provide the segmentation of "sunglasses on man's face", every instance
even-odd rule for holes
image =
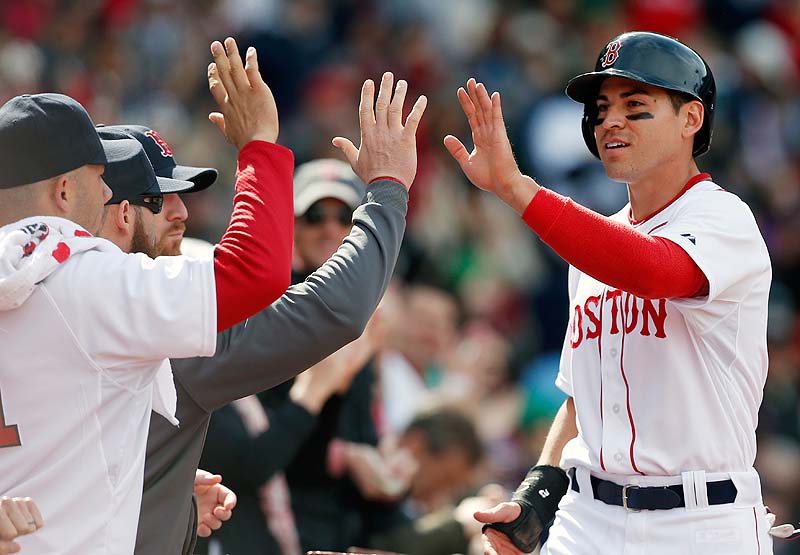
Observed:
[[[128,199],[131,204],[147,207],[154,215],[160,213],[163,207],[163,195],[153,195],[149,196],[141,196]]]
[[[327,210],[319,203],[313,203],[302,217],[305,222],[310,225],[318,225],[330,219],[335,219],[341,226],[349,226],[352,218],[352,212],[350,208],[346,206],[342,206],[338,209],[333,209]]]

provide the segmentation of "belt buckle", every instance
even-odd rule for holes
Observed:
[[[639,512],[642,510],[628,507],[628,490],[633,489],[639,489],[640,487],[636,485],[629,484],[622,487],[622,506],[627,510],[633,512]]]

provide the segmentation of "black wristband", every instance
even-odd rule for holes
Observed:
[[[520,514],[513,522],[486,524],[483,529],[493,528],[507,535],[517,548],[527,553],[533,551],[537,546],[544,527],[552,521],[557,510],[559,502],[566,492],[569,482],[567,475],[562,468],[546,465],[539,465],[531,469],[524,480],[513,494],[511,501],[517,503],[521,508]]]

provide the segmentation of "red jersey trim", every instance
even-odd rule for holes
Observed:
[[[598,351],[600,374],[600,412],[601,430],[600,453],[599,453],[601,469],[606,472],[603,453],[603,437],[604,421],[603,398],[603,379],[602,356],[602,332],[599,338],[598,336]],[[604,310],[604,304],[607,288],[602,291],[600,303],[600,327],[602,331],[602,325]]]
[[[393,181],[405,187],[405,185],[403,182],[396,178],[391,176],[381,176],[371,179],[367,185],[368,186],[380,180],[386,180]]]
[[[636,429],[631,407],[630,399],[631,395],[629,383],[624,368],[624,354],[625,332],[627,324],[625,308],[626,303],[622,295],[619,296],[620,306],[620,313],[623,325],[620,352],[620,369],[626,390],[626,401],[627,409],[631,430],[631,440],[629,450],[631,465],[634,471],[639,474],[644,475],[638,468],[635,461],[634,450],[636,438]]]
[[[701,173],[690,178],[684,186],[673,199],[672,199],[659,209],[644,218],[640,220],[636,220],[631,217],[630,207],[628,210],[628,220],[631,225],[638,225],[647,221],[667,208],[682,196],[688,190],[698,183],[711,179],[711,175],[707,173]]]

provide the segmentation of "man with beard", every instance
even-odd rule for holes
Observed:
[[[174,423],[175,394],[168,357],[213,355],[216,334],[264,308],[286,290],[291,254],[291,182],[293,154],[277,144],[278,118],[273,96],[258,73],[255,49],[249,49],[244,64],[232,38],[210,45],[215,62],[208,67],[209,87],[221,110],[208,116],[239,151],[239,166],[231,222],[210,263],[183,257],[153,260],[142,254],[129,256],[107,240],[95,237],[111,192],[101,177],[108,162],[134,158],[143,148],[133,140],[102,142],[87,111],[74,99],[55,93],[20,95],[0,107],[0,142],[4,151],[0,204],[0,325],[4,336],[0,357],[3,392],[0,493],[9,496],[28,495],[35,498],[48,525],[18,541],[25,553],[130,553],[134,550],[151,407]]]
[[[186,216],[186,208],[177,193],[187,191],[195,187],[192,182],[156,176],[145,151],[141,150],[138,156],[132,159],[107,165],[103,178],[112,190],[112,197],[105,206],[100,235],[110,240],[128,252],[140,252],[154,258],[163,254],[175,255],[180,254],[179,249],[180,240],[175,241],[175,237],[182,237]],[[98,131],[102,139],[132,139],[130,135],[108,131],[101,127]]]
[[[178,398],[177,413],[181,426],[176,429],[156,414],[151,419],[145,468],[144,490],[135,553],[193,553],[198,508],[190,492],[211,412],[233,401],[285,382],[359,336],[375,308],[391,278],[404,230],[409,188],[416,173],[416,130],[426,104],[424,96],[416,102],[404,125],[400,118],[408,84],[401,79],[394,88],[392,74],[383,75],[376,103],[374,82],[367,79],[362,90],[359,114],[362,142],[359,149],[342,137],[333,141],[344,150],[359,178],[368,185],[360,206],[353,213],[353,228],[335,254],[303,282],[292,286],[278,301],[245,323],[217,336],[217,351],[213,359],[179,359],[171,360]],[[157,214],[144,214],[146,244],[169,246],[168,206],[181,201],[176,193],[163,195],[164,210]],[[112,239],[123,249],[131,247],[133,230],[127,243],[123,233]],[[181,173],[176,166],[168,176],[166,169],[156,171],[158,176],[192,177]],[[133,134],[144,146],[150,136]],[[150,158],[156,168],[161,161],[160,154]]]

